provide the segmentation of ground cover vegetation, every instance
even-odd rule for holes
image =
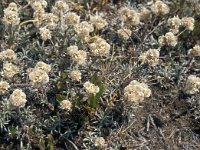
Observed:
[[[133,1],[129,0],[1,0],[0,5],[0,149],[4,150],[38,150],[55,150],[95,150],[99,149],[106,150],[169,150],[174,149],[195,150],[200,149],[200,95],[199,91],[200,87],[200,2],[196,0],[137,0]]]

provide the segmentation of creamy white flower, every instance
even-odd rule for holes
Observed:
[[[52,13],[44,13],[44,16],[43,14],[41,19],[43,23],[47,24],[47,28],[51,30],[54,30],[57,26],[59,21],[59,17],[55,15]]]
[[[88,81],[86,82],[85,82],[83,86],[84,86],[85,89],[88,94],[92,94],[97,95],[95,94],[99,92],[99,87]]]
[[[71,57],[74,62],[80,65],[84,65],[86,63],[87,57],[87,53],[86,52],[82,50],[78,50],[78,47],[74,45],[71,46],[67,48],[67,52]]]
[[[169,26],[174,27],[175,27],[175,28],[180,26],[181,24],[181,19],[177,16],[172,17],[174,18],[169,18],[167,22]]]
[[[98,29],[100,30],[101,29],[105,27],[105,25],[106,27],[108,23],[107,22],[107,21],[100,16],[96,15],[97,16],[91,16],[90,19],[91,23]]]
[[[68,12],[68,13],[64,15],[64,21],[65,25],[75,25],[79,23],[80,21],[80,15],[79,17],[76,13],[72,12]]]
[[[68,11],[69,7],[65,1],[61,0],[57,0],[55,3],[55,7],[60,11],[60,10],[64,11]]]
[[[152,17],[151,11],[144,7],[142,7],[139,14],[140,16],[140,20],[143,21],[149,21]]]
[[[188,54],[192,56],[200,56],[200,45],[195,45],[193,48],[188,51]]]
[[[7,49],[7,50],[0,52],[0,59],[7,60],[15,60],[16,59],[16,55],[15,52],[11,49]]]
[[[42,7],[42,9],[40,9],[36,11],[34,11],[33,16],[33,17],[35,21],[33,22],[35,26],[39,28],[45,21],[46,17],[45,19],[46,16],[45,11]]]
[[[105,56],[109,54],[110,50],[110,45],[103,39],[99,37],[97,37],[95,41],[89,45],[89,47],[93,55],[98,56]]]
[[[126,40],[128,40],[130,37],[132,33],[133,32],[129,29],[121,28],[123,29],[119,29],[117,32],[119,36]]]
[[[49,72],[51,71],[51,65],[49,65],[41,61],[37,62],[37,63],[35,67],[36,69],[40,69],[43,70],[48,73]]]
[[[18,66],[15,65],[11,63],[4,63],[3,66],[3,75],[8,78],[12,78],[13,76],[19,72],[19,70]]]
[[[182,23],[183,26],[189,30],[191,30],[191,32],[194,28],[194,23],[195,21],[193,17],[185,17],[181,19]]]
[[[89,23],[86,21],[82,21],[82,22],[75,25],[75,30],[77,34],[81,37],[84,37],[89,36],[89,33],[94,31],[94,29],[93,25]]]
[[[12,11],[17,12],[18,10],[17,4],[13,2],[12,2],[8,5],[8,9]]]
[[[4,24],[9,25],[9,24],[14,25],[18,25],[20,22],[20,18],[18,17],[18,13],[15,11],[13,11],[8,8],[9,9],[4,9],[4,16],[2,20],[3,20]]]
[[[4,94],[10,87],[9,83],[5,81],[0,81],[0,93]]]
[[[159,0],[157,0],[151,7],[152,12],[153,12],[157,15],[163,15],[168,14],[170,10],[168,6],[169,5],[167,5],[163,2]]]
[[[177,45],[177,37],[171,32],[166,33],[164,36],[160,36],[158,40],[160,45],[162,46],[165,45],[169,45],[173,46],[173,47]]]
[[[42,3],[38,1],[36,1],[31,5],[34,10],[39,12],[40,11],[44,9],[45,8],[43,4],[42,6]]]
[[[80,81],[81,79],[81,72],[78,70],[74,70],[70,72],[70,78],[75,81]]]
[[[27,102],[26,98],[26,94],[20,89],[15,89],[11,95],[10,94],[9,101],[13,106],[18,107],[24,107],[26,102]]]
[[[200,84],[200,78],[195,76],[196,75],[192,75],[188,76],[185,87],[185,92],[188,94],[196,94],[194,93],[199,92]]]
[[[159,50],[157,49],[149,49],[149,50],[143,53],[139,56],[139,58],[142,63],[142,64],[147,63],[152,66],[156,66],[158,64],[159,60]]]
[[[121,20],[127,24],[128,25],[135,26],[139,24],[140,22],[140,14],[138,13],[134,10],[130,9],[127,7],[122,7],[119,12],[120,14]]]
[[[51,31],[45,27],[43,27],[39,29],[39,32],[41,36],[42,40],[46,41],[47,39],[51,39]]]
[[[46,71],[36,68],[35,68],[31,70],[30,70],[29,74],[29,78],[33,84],[40,85],[41,84],[45,84],[49,82],[49,77]]]
[[[171,27],[170,31],[176,34],[177,33],[179,32],[179,28],[182,23],[180,18],[177,16],[172,17],[174,18],[169,18],[167,22],[170,27]]]
[[[78,51],[78,47],[76,45],[72,45],[67,48],[67,53],[71,56]]]
[[[62,100],[60,104],[60,108],[66,110],[70,111],[72,107],[72,103],[68,100]]]
[[[94,146],[95,145],[97,147],[104,147],[105,145],[105,139],[102,137],[97,137],[95,140]]]
[[[131,81],[129,85],[127,85],[124,89],[124,94],[126,99],[130,101],[137,102],[139,102],[144,100],[144,98],[149,97],[150,97],[151,93],[151,91],[148,86],[147,84],[138,82],[139,81],[134,80],[132,81]]]

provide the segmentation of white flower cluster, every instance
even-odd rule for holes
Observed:
[[[67,25],[75,25],[79,23],[80,21],[80,15],[79,17],[76,13],[72,12],[69,12],[65,14],[64,15],[63,19],[64,17],[64,24]]]
[[[186,28],[187,29],[192,31],[194,28],[194,23],[195,21],[193,17],[184,17],[181,19],[177,16],[172,17],[174,18],[169,18],[168,21],[167,20],[169,26],[171,27],[170,31],[176,34],[177,33],[179,32],[179,27],[182,26]]]
[[[32,8],[36,11],[39,11],[47,7],[47,2],[44,0],[38,0],[40,1],[35,0],[34,1],[30,3]]]
[[[74,81],[80,81],[81,79],[81,74],[80,70],[74,70],[70,72],[70,78]]]
[[[100,16],[96,15],[97,16],[91,16],[90,18],[90,22],[99,30],[103,28],[108,25],[107,21]]]
[[[122,7],[119,12],[120,13],[120,17],[123,22],[128,25],[135,26],[137,26],[140,22],[140,17],[139,13],[134,10],[127,7]]]
[[[170,27],[172,28],[169,30],[175,34],[179,32],[179,27],[180,27],[182,23],[181,24],[181,19],[177,16],[172,17],[174,18],[169,18],[167,22]]]
[[[67,4],[64,0],[57,0],[55,3],[55,4],[52,9],[52,12],[57,15],[60,15],[61,12],[64,13],[68,11],[69,10],[69,6]]]
[[[87,57],[87,53],[83,50],[78,50],[78,47],[74,45],[71,46],[67,48],[68,53],[71,57],[73,61],[79,65],[84,65],[86,62]]]
[[[101,147],[101,148],[105,146],[106,144],[105,143],[105,139],[102,137],[97,137],[95,140],[94,146],[95,145],[97,147]]]
[[[124,89],[124,94],[126,99],[130,101],[137,102],[143,101],[145,99],[143,98],[150,97],[151,93],[151,91],[148,86],[147,84],[138,82],[139,81],[134,80],[130,82],[129,85],[127,85]]]
[[[93,25],[87,22],[87,21],[83,21],[75,25],[75,30],[78,35],[82,38],[88,37],[90,35],[88,34],[94,31],[94,29]]]
[[[144,7],[142,7],[139,14],[140,18],[140,20],[145,22],[150,20],[152,17],[151,11]]]
[[[51,71],[51,66],[41,61],[37,62],[37,63],[35,67],[36,69],[40,69],[43,70],[48,73]]]
[[[151,7],[152,12],[157,15],[164,15],[168,14],[170,10],[168,6],[169,5],[167,5],[163,2],[159,0],[157,0]]]
[[[51,66],[45,63],[40,61],[41,62],[38,62],[34,68],[30,68],[27,70],[29,77],[29,78],[34,85],[38,85],[45,84],[49,82],[49,79],[48,72],[50,72],[51,68]]]
[[[131,36],[132,32],[130,29],[121,28],[123,29],[120,29],[117,31],[118,35],[124,39],[124,40],[128,40]]]
[[[60,104],[60,108],[66,110],[70,111],[72,107],[72,103],[68,100],[62,100]]]
[[[47,2],[44,0],[37,1],[36,0],[32,1],[29,1],[30,4],[34,11],[34,15],[33,13],[34,19],[36,22],[33,23],[38,27],[43,23],[44,17],[45,9],[47,6]]]
[[[192,56],[200,56],[200,45],[195,45],[193,48],[188,51],[188,54]]]
[[[185,92],[188,94],[196,94],[194,93],[199,92],[200,86],[200,78],[195,76],[196,75],[192,75],[188,76],[185,87]]]
[[[9,6],[5,9],[4,10],[4,15],[3,20],[4,24],[9,25],[9,24],[12,25],[18,25],[20,22],[20,18],[18,16],[18,10],[17,5],[13,2],[9,4]]]
[[[181,19],[182,23],[182,27],[183,26],[187,29],[192,31],[194,29],[194,25],[195,21],[193,17],[185,17]]]
[[[54,30],[57,26],[59,21],[59,17],[52,13],[44,13],[43,17],[42,15],[43,19],[42,17],[44,23],[45,23],[47,29]]]
[[[13,106],[18,107],[24,107],[26,102],[27,102],[26,98],[26,94],[20,89],[15,89],[11,95],[10,94],[9,101]]]
[[[169,32],[164,35],[159,37],[158,41],[161,46],[165,45],[169,45],[174,47],[175,46],[177,45],[177,37],[171,32]]]
[[[9,83],[5,81],[0,81],[0,94],[4,94],[10,87]]]
[[[15,74],[19,73],[19,67],[11,63],[6,62],[6,63],[3,64],[3,76],[7,78],[12,78]]]
[[[139,56],[139,60],[140,60],[142,64],[146,63],[150,65],[151,66],[156,66],[158,64],[159,60],[159,50],[157,49],[149,49],[149,50],[143,53]]]
[[[97,37],[94,42],[89,45],[89,47],[93,55],[98,56],[105,56],[109,54],[110,50],[110,45],[106,42],[107,41],[99,37]]]
[[[99,91],[99,87],[88,81],[86,82],[85,82],[83,86],[88,94],[92,94],[96,95]]]
[[[47,39],[51,39],[51,31],[45,27],[43,27],[38,30],[41,32],[39,32],[41,36],[42,40],[46,41]]]
[[[0,53],[0,59],[6,61],[4,60],[12,61],[10,60],[15,60],[16,59],[16,55],[14,51],[12,49],[9,49],[5,50],[1,52]]]

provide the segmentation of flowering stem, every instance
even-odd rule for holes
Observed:
[[[28,20],[26,21],[25,21],[19,24],[19,26],[21,26],[28,23],[32,23],[38,21],[36,20]]]
[[[178,37],[188,29],[184,29],[184,30],[180,32],[177,36]]]

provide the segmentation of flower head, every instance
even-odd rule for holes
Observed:
[[[82,22],[75,25],[75,30],[78,35],[83,38],[84,37],[89,36],[89,33],[92,32],[93,32],[94,28],[92,24],[91,24],[86,21],[82,21]]]
[[[101,16],[95,15],[97,16],[91,16],[90,19],[91,23],[98,29],[99,29],[99,30],[103,28],[108,24],[105,19],[104,20]]]
[[[132,81],[131,81],[129,85],[127,85],[124,89],[124,94],[126,99],[130,101],[139,102],[144,100],[144,98],[149,97],[151,94],[151,90],[149,89],[147,84],[138,82],[139,81],[134,80]]]
[[[170,27],[171,27],[170,31],[172,31],[174,33],[178,33],[180,25],[182,24],[181,21],[181,19],[177,16],[172,17],[174,18],[169,18],[167,22]]]
[[[85,82],[83,86],[84,86],[85,89],[88,94],[92,94],[97,95],[95,94],[99,92],[99,87],[88,81],[86,82]]]
[[[45,14],[41,16],[41,21],[46,23],[47,24],[47,28],[51,30],[54,30],[57,26],[59,21],[59,17],[52,13],[45,13]]]
[[[0,59],[7,60],[12,60],[16,59],[16,55],[14,51],[11,49],[7,49],[7,50],[0,52]]]
[[[62,100],[60,104],[60,108],[65,110],[69,110],[70,111],[72,107],[72,103],[68,100]]]
[[[94,146],[95,145],[97,147],[104,147],[105,145],[105,139],[102,137],[97,137],[95,140]]]
[[[8,89],[10,86],[8,82],[4,81],[0,81],[0,93],[4,94]]]
[[[5,9],[4,10],[4,15],[3,20],[4,24],[9,25],[9,24],[14,25],[18,25],[20,22],[20,18],[18,16],[18,9],[16,4],[12,2],[13,3],[10,3],[8,7]]]
[[[196,75],[191,75],[189,76],[188,76],[185,87],[185,92],[188,94],[194,94],[199,91],[200,85],[200,78],[195,76]]]
[[[65,14],[64,17],[64,21],[65,25],[75,25],[79,23],[80,21],[80,15],[79,17],[76,13],[72,12],[69,12]]]
[[[127,8],[129,7],[122,7],[119,12],[121,17],[121,20],[128,25],[135,26],[139,24],[140,22],[140,17],[139,12],[138,14],[135,10],[131,9]]]
[[[182,23],[183,26],[187,29],[192,31],[194,28],[194,23],[195,21],[193,17],[185,17],[181,19]]]
[[[173,46],[173,47],[177,45],[177,37],[171,32],[166,33],[164,36],[160,36],[158,40],[161,46],[165,45],[169,45]]]
[[[42,40],[46,41],[47,39],[51,39],[51,34],[50,30],[45,27],[43,27],[39,29],[39,32],[41,36]]]
[[[103,39],[99,37],[97,37],[97,38],[94,42],[89,45],[89,47],[93,55],[98,56],[105,56],[109,54],[110,50],[110,45]]]
[[[74,70],[70,72],[70,78],[75,81],[80,81],[81,79],[81,72],[78,70]]]
[[[24,107],[26,102],[27,102],[26,98],[26,94],[20,89],[15,89],[11,95],[10,94],[9,101],[13,106],[18,107]]]
[[[39,63],[38,61],[35,67],[35,68],[43,70],[48,73],[49,72],[51,71],[51,66],[41,61],[39,61]]]
[[[159,53],[158,49],[149,49],[149,50],[141,54],[139,58],[142,63],[142,64],[147,63],[152,66],[154,66],[158,64],[159,60]]]
[[[188,51],[188,54],[192,56],[200,56],[200,45],[195,45],[193,48]]]
[[[144,21],[149,21],[152,17],[151,11],[144,7],[141,8],[143,9],[141,9],[139,14],[140,16],[140,20],[146,22]]]
[[[125,29],[121,28],[123,29],[119,29],[117,32],[119,36],[126,40],[128,40],[130,37],[132,33],[133,32],[129,29]]]
[[[49,82],[49,77],[46,71],[36,68],[34,68],[30,70],[29,74],[29,78],[33,84],[40,85],[41,84],[45,84]]]
[[[18,66],[15,65],[11,63],[4,63],[3,66],[3,75],[8,78],[12,78],[13,76],[19,72],[19,70]]]
[[[170,10],[168,6],[169,5],[167,5],[163,2],[159,0],[157,0],[151,7],[152,12],[153,12],[157,15],[164,15],[168,14]]]

